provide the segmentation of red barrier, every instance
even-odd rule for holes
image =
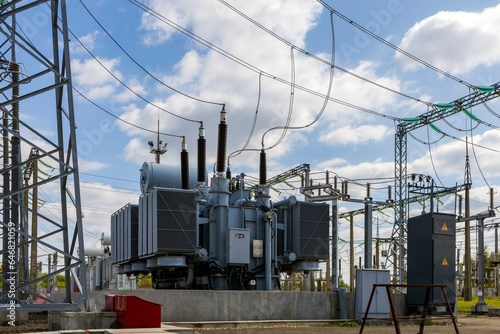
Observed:
[[[136,296],[114,295],[106,295],[105,298],[106,308],[117,313],[118,328],[157,328],[161,327],[161,306],[163,305],[144,300]]]

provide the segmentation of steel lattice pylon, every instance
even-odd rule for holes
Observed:
[[[69,48],[68,23],[65,0],[37,1],[12,0],[0,7],[0,33],[6,40],[0,44],[0,105],[3,115],[2,129],[3,133],[4,163],[0,172],[3,176],[3,190],[1,196],[2,210],[0,223],[3,241],[1,251],[4,267],[2,279],[3,287],[0,297],[0,310],[5,311],[14,303],[16,310],[74,310],[87,305],[84,245],[77,151]],[[31,290],[33,286],[42,281],[42,276],[33,280],[28,274],[28,247],[32,246],[34,241],[59,256],[61,267],[43,278],[47,279],[63,273],[65,280],[65,300],[58,303]],[[51,40],[52,52],[46,55],[34,46],[16,22],[19,17],[32,18],[34,14],[44,13],[48,17],[45,29],[39,28],[37,34],[47,34],[46,40]],[[59,197],[53,202],[59,216],[53,219],[35,206],[30,208],[23,199],[30,189],[54,186]],[[23,121],[23,105],[36,106],[37,117],[46,117],[52,121],[56,129],[53,139],[28,122]],[[33,184],[23,183],[22,169],[32,165],[34,161],[58,167],[44,180],[34,180]],[[36,237],[32,235],[28,219],[31,214],[45,230]],[[81,297],[78,304],[72,303],[71,275],[79,287]],[[36,148],[40,154],[21,159],[21,147]],[[30,68],[40,72],[28,74],[19,64],[28,62],[38,64]],[[33,304],[27,303],[33,295],[49,304]]]
[[[500,96],[500,82],[487,87],[479,87],[473,92],[452,102],[445,107],[441,106],[437,106],[431,110],[415,118],[404,120],[398,125],[395,139],[395,212],[393,232],[391,238],[396,247],[398,272],[397,282],[402,285],[406,280],[406,269],[405,258],[406,254],[407,210],[406,206],[409,202],[407,186],[407,134],[411,131],[429,125],[435,122],[453,115],[496,98]]]

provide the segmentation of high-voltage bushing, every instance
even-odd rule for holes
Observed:
[[[184,138],[183,139],[182,143],[181,158],[181,185],[182,189],[189,189],[189,158],[187,148],[187,144]]]
[[[199,134],[197,152],[197,161],[198,165],[197,176],[198,185],[204,185],[206,182],[207,175],[206,170],[206,147],[205,130],[202,124],[199,129]]]
[[[218,134],[217,157],[217,171],[219,175],[225,172],[226,155],[227,139],[227,124],[226,122],[227,114],[224,108],[220,113],[220,122],[218,126]]]

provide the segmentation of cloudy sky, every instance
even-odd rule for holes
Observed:
[[[147,143],[156,139],[157,121],[161,132],[175,136],[160,136],[169,151],[162,158],[162,164],[179,165],[181,136],[186,136],[192,166],[196,165],[196,139],[200,120],[206,129],[209,173],[215,160],[217,125],[222,103],[228,114],[228,153],[241,149],[247,140],[255,117],[257,122],[247,148],[273,147],[282,135],[282,130],[265,131],[288,123],[293,127],[309,126],[299,130],[289,130],[280,144],[268,150],[269,176],[308,162],[314,172],[330,171],[342,178],[357,180],[348,186],[353,197],[365,197],[367,181],[372,184],[372,197],[383,202],[388,198],[387,186],[394,183],[394,136],[398,120],[417,116],[430,110],[429,104],[446,103],[473,92],[461,80],[474,86],[487,86],[500,81],[500,6],[497,1],[337,1],[325,0],[328,5],[364,28],[450,75],[439,74],[369,36],[313,0],[284,1],[196,0],[83,1],[69,0],[68,6],[74,86],[84,97],[75,92],[75,99],[86,243],[95,246],[101,233],[109,231],[109,215],[129,202],[137,203],[139,193],[139,170],[143,162],[154,160]],[[472,196],[472,213],[487,210],[489,203],[489,186],[496,188],[500,181],[497,165],[500,135],[496,125],[500,124],[500,101],[488,102],[493,114],[482,105],[469,110],[489,126],[475,122],[462,113],[435,124],[443,133],[463,140],[467,137],[478,146],[469,148],[473,183]],[[431,128],[423,127],[408,136],[408,172],[433,176],[438,185],[453,186],[464,182],[465,143],[447,136],[443,137]],[[47,33],[49,18],[47,10],[40,6],[19,17],[19,26],[38,48],[48,53],[51,47]],[[50,138],[55,138],[54,121],[35,105],[27,105],[24,117]],[[232,172],[257,176],[258,152],[248,151],[230,160]],[[393,228],[392,212],[386,210],[384,214],[377,214],[380,237],[389,237]],[[41,196],[48,212],[57,213],[56,188],[44,187]],[[355,216],[356,258],[362,255],[363,216]],[[439,205],[442,212],[455,212],[455,197],[444,197]],[[286,185],[276,187],[275,198],[281,198],[297,192]],[[341,239],[349,241],[348,221],[341,220]],[[37,72],[39,66],[26,56],[27,72]],[[150,131],[145,131],[115,119],[101,109]],[[341,212],[357,209],[359,205],[341,203]],[[416,204],[411,207],[411,215],[420,214],[423,206]],[[348,244],[341,242],[342,257],[347,261]],[[336,67],[331,75],[332,49]],[[320,183],[324,172],[314,176]],[[494,242],[489,231],[485,241]],[[457,246],[463,249],[460,234]]]

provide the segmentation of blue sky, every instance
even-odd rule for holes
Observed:
[[[228,153],[242,148],[249,134],[259,95],[259,70],[290,82],[293,68],[296,84],[323,94],[327,94],[330,67],[294,49],[292,62],[290,47],[251,23],[218,1],[139,1],[163,16],[258,69],[252,71],[207,48],[148,14],[128,1],[83,1],[88,9],[125,51],[158,80],[193,97],[226,105],[229,126]],[[500,81],[500,39],[499,35],[500,7],[496,1],[328,1],[329,6],[385,39],[446,72],[474,85],[488,85]],[[281,144],[268,151],[269,177],[303,163],[309,163],[315,173],[327,170],[349,179],[391,178],[394,174],[394,143],[395,121],[329,102],[319,120],[307,129],[288,131]],[[136,202],[139,194],[139,169],[144,161],[153,161],[147,142],[155,139],[155,134],[132,127],[116,120],[75,93],[83,199],[87,245],[94,245],[101,232],[109,232],[109,215],[128,202]],[[444,103],[469,94],[469,88],[418,64],[365,34],[334,14],[335,64],[362,77],[417,99],[433,103]],[[175,114],[203,122],[207,133],[208,167],[215,161],[217,125],[221,106],[214,104],[202,103],[173,92],[144,72],[114,43],[77,0],[69,0],[68,5],[69,26],[73,33],[104,66],[140,96]],[[191,164],[196,165],[196,139],[199,124],[174,117],[148,104],[118,82],[71,36],[73,86],[99,106],[132,123],[154,131],[159,117],[161,132],[187,137]],[[329,11],[316,1],[257,1],[227,0],[229,4],[296,46],[326,60],[331,58],[332,36]],[[396,118],[413,117],[427,112],[428,106],[334,70],[331,97]],[[434,169],[429,154],[429,146],[408,137],[408,172],[437,176],[447,187],[463,182],[465,145],[461,142],[446,137],[430,147]],[[263,133],[271,127],[284,125],[289,111],[290,87],[264,75],[261,79],[261,91],[257,124],[248,148],[260,149]],[[487,183],[494,188],[499,184],[498,153],[475,147],[476,158],[471,154],[473,212],[485,211],[488,206]],[[46,32],[49,14],[40,6],[19,19],[20,26],[37,47],[49,53],[51,45]],[[300,126],[310,123],[322,109],[324,98],[295,89],[290,126]],[[233,173],[244,172],[257,177],[258,152],[245,152],[230,161]],[[499,150],[500,132],[491,128],[480,125],[472,132],[474,143]],[[26,117],[52,138],[56,137],[53,121],[28,103]],[[168,150],[161,163],[179,165],[181,138],[161,136]],[[391,236],[392,224],[391,213],[379,216],[381,237]],[[485,122],[498,125],[500,120],[481,106],[471,111]],[[414,132],[415,137],[426,143],[440,138],[436,132],[423,128]],[[448,119],[457,128],[471,128],[470,120],[461,114]],[[442,131],[463,139],[466,133],[439,121],[437,125]],[[386,184],[373,185],[372,196],[379,200],[387,199]],[[362,255],[362,228],[355,228],[356,256]],[[281,135],[281,131],[271,131],[265,138],[266,147],[271,146]],[[349,187],[353,196],[364,197],[365,188],[354,184]],[[444,198],[444,211],[454,211],[454,198]],[[348,240],[347,220],[341,222],[341,238]],[[284,186],[277,198],[297,192]],[[491,101],[489,106],[500,114],[500,101]],[[341,211],[356,209],[356,205],[342,203]],[[37,64],[26,58],[27,73]],[[415,204],[410,214],[418,214],[423,208]],[[357,226],[362,226],[364,217],[358,216],[355,221]],[[46,210],[56,210],[58,203],[45,206]],[[47,189],[47,202],[53,189]],[[492,242],[491,234],[485,241]]]

